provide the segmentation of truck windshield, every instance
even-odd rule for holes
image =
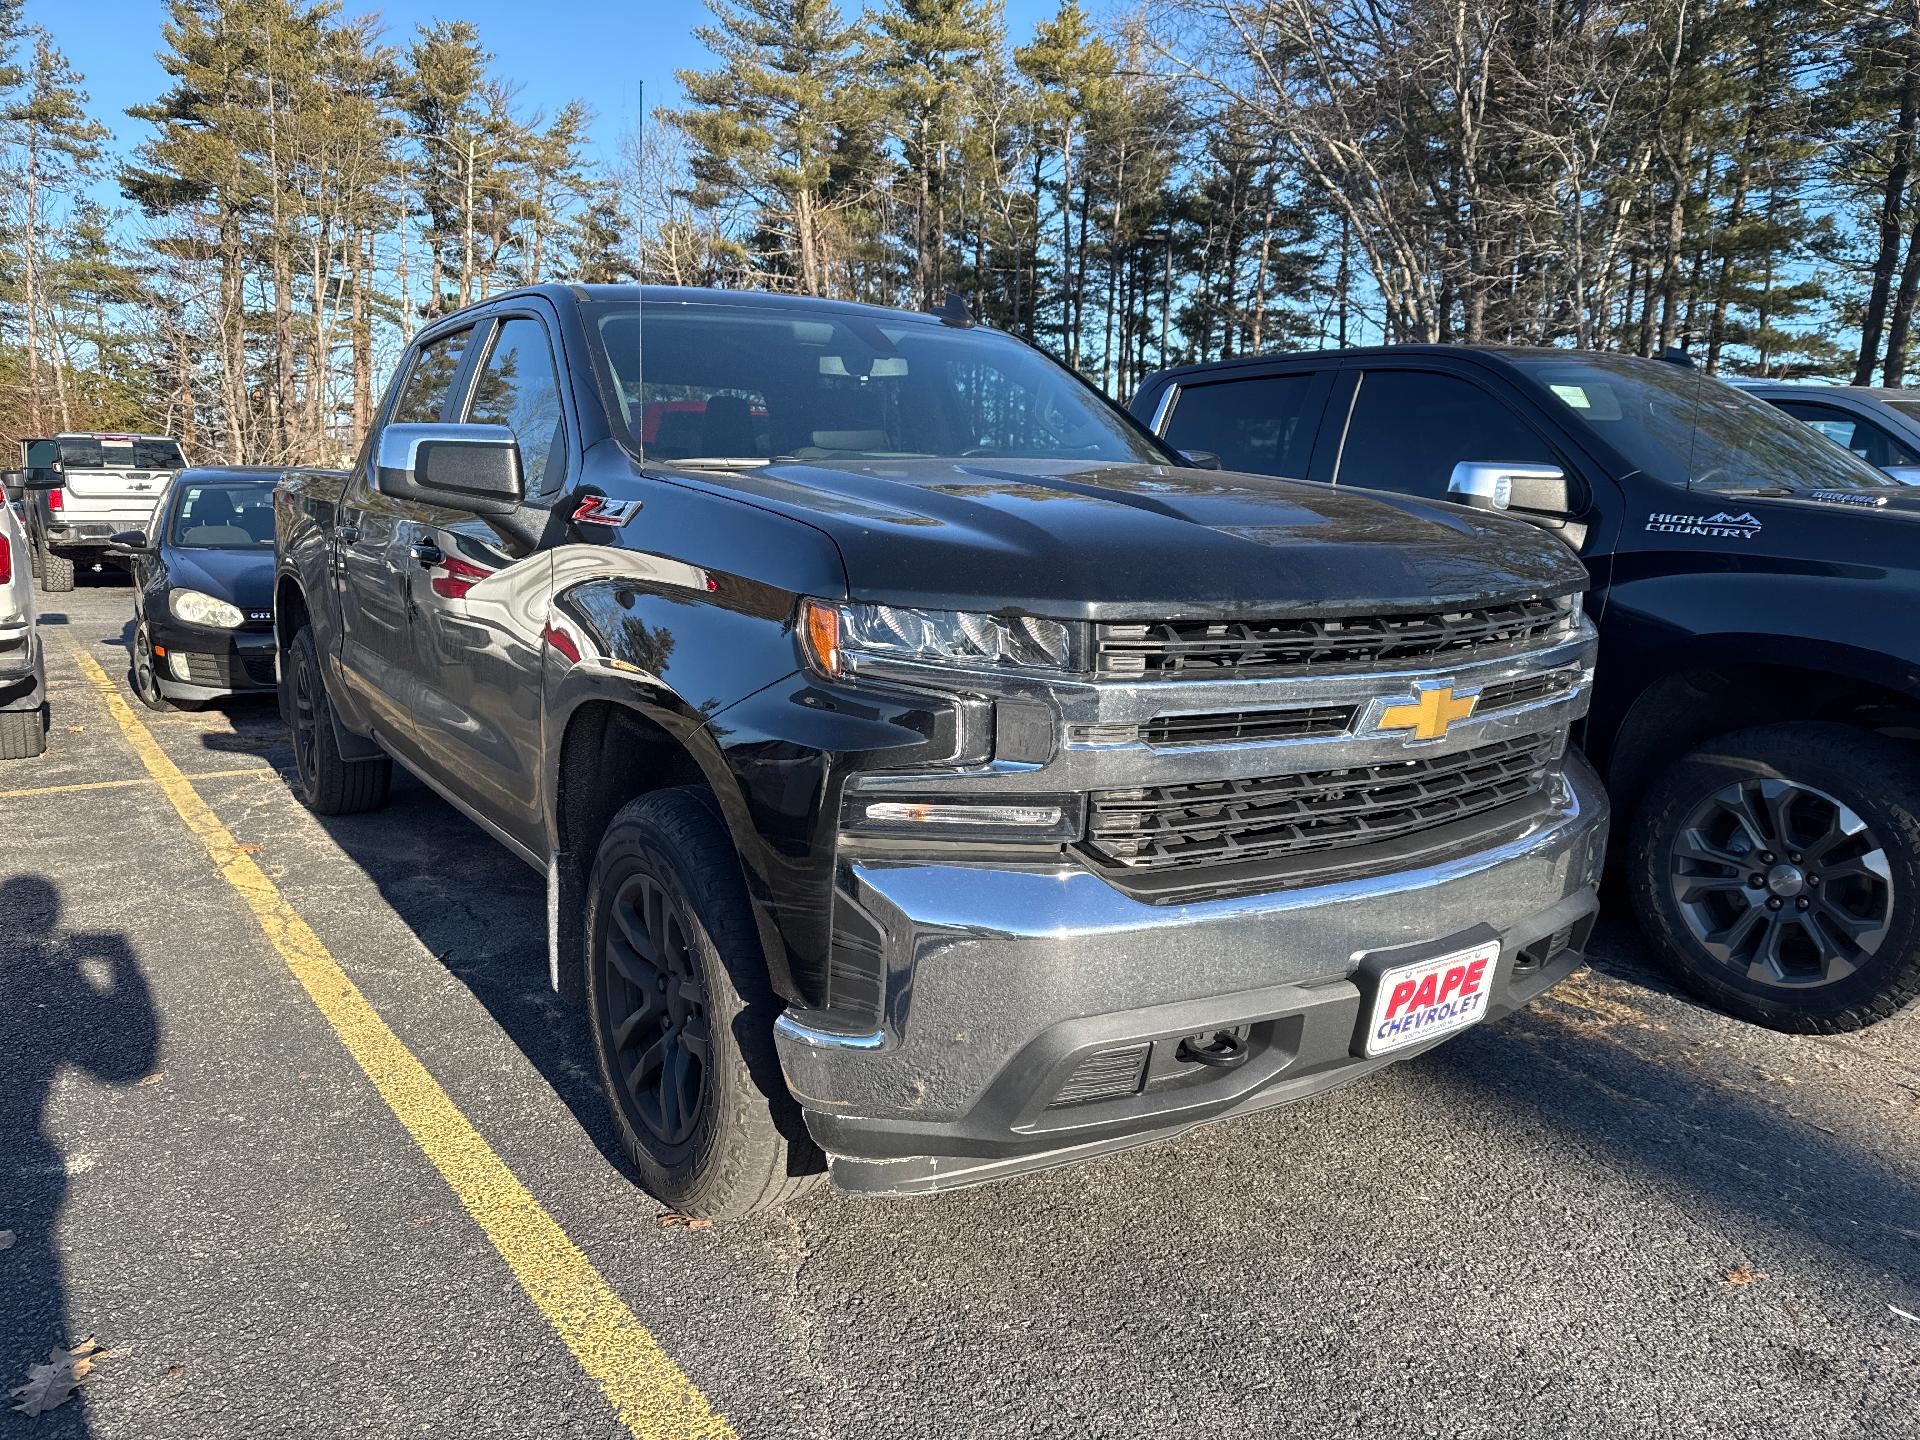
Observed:
[[[59,437],[57,442],[62,465],[69,469],[179,470],[185,467],[184,456],[178,443],[172,440],[124,436],[94,435],[68,435]]]
[[[798,305],[706,304],[648,300],[643,304],[603,302],[585,306],[611,389],[607,404],[645,456],[684,465],[949,457],[1055,459],[1166,464],[1177,460],[1089,387],[1032,348],[1000,332],[946,326],[930,319]]]
[[[1642,357],[1571,355],[1514,355],[1514,362],[1547,390],[1550,396],[1608,442],[1635,467],[1669,484],[1718,493],[1807,492],[1841,490],[1899,490],[1899,483],[1807,425],[1697,369]]]

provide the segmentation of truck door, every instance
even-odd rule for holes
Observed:
[[[426,578],[408,548],[424,538],[421,507],[381,494],[374,485],[379,439],[366,446],[340,504],[334,537],[342,619],[339,665],[355,704],[389,744],[413,757],[419,756],[414,720],[418,690],[411,620],[416,588],[424,588]],[[464,377],[472,326],[430,338],[419,350],[383,424],[440,420]]]
[[[415,575],[414,625],[418,741],[432,773],[460,800],[537,854],[545,851],[539,765],[542,748],[541,670],[552,558],[546,549],[515,558],[485,521],[464,513],[432,511],[419,516],[420,533],[408,548]],[[506,313],[478,345],[469,394],[460,422],[505,425],[517,436],[528,506],[553,505],[568,471],[568,426],[553,345],[544,323],[534,314]]]

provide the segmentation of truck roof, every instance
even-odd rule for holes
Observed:
[[[1576,350],[1564,347],[1490,344],[1410,343],[1294,351],[1273,351],[1210,362],[1194,362],[1154,372],[1141,382],[1142,391],[1152,384],[1196,374],[1205,374],[1284,361],[1427,357],[1457,357],[1464,354],[1504,361],[1525,357],[1559,357],[1606,362],[1622,360],[1638,361],[1650,358],[1613,351]]]

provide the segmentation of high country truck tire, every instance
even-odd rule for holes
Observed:
[[[389,799],[393,762],[385,755],[363,760],[346,760],[340,753],[312,627],[302,626],[284,657],[288,691],[287,711],[295,755],[294,791],[304,805],[317,814],[331,816],[359,813],[382,808]]]
[[[585,994],[595,1056],[617,1130],[646,1190],[682,1215],[729,1220],[779,1207],[815,1184],[825,1168],[782,1078],[771,1030],[781,1004],[771,987],[736,854],[709,797],[698,789],[675,789],[646,794],[617,813],[600,842],[587,892]]]
[[[1658,775],[1640,803],[1632,832],[1628,878],[1636,915],[1675,973],[1696,995],[1740,1018],[1784,1032],[1835,1033],[1856,1030],[1889,1017],[1920,997],[1920,758],[1901,743],[1850,725],[1806,722],[1755,727],[1705,742]]]

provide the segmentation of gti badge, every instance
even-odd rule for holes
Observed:
[[[1370,703],[1358,729],[1362,735],[1405,733],[1409,743],[1435,742],[1444,737],[1452,724],[1466,719],[1473,714],[1480,695],[1479,687],[1457,690],[1448,683],[1416,682],[1411,695],[1374,698]]]
[[[602,495],[587,495],[571,516],[575,523],[618,527],[626,525],[643,506],[640,500],[617,501]]]

